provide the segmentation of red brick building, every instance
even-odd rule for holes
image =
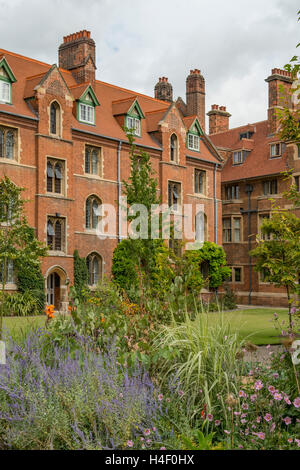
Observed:
[[[29,222],[35,229],[38,238],[49,246],[49,256],[43,260],[42,267],[49,302],[61,309],[66,308],[68,284],[73,282],[73,254],[75,249],[88,261],[90,286],[95,285],[100,277],[110,273],[113,250],[121,238],[119,217],[115,236],[105,240],[97,238],[96,230],[101,204],[113,204],[118,215],[117,203],[122,193],[122,180],[127,180],[130,173],[129,144],[122,126],[135,129],[137,148],[148,152],[159,182],[160,195],[163,203],[190,203],[196,211],[193,215],[194,227],[199,219],[206,239],[220,244],[222,235],[221,218],[221,157],[205,132],[205,82],[199,70],[192,70],[187,79],[187,91],[186,104],[181,98],[174,102],[172,86],[164,76],[155,87],[155,98],[96,80],[95,43],[87,30],[66,36],[59,49],[59,65],[51,65],[0,49],[0,177],[6,175],[18,185],[27,188],[23,196],[29,200],[26,207]],[[13,269],[10,265],[7,289],[15,289]],[[196,210],[197,204],[203,204],[204,212],[198,220]]]
[[[265,276],[254,271],[255,260],[249,257],[249,251],[255,247],[256,236],[260,231],[260,226],[264,218],[270,216],[272,204],[270,198],[274,199],[282,207],[287,209],[291,208],[291,202],[283,198],[282,194],[287,188],[290,183],[284,180],[283,172],[293,170],[294,181],[299,189],[300,165],[300,156],[299,145],[292,143],[286,144],[279,141],[276,135],[279,127],[279,120],[276,110],[286,106],[292,108],[290,89],[292,85],[291,75],[285,70],[273,69],[271,75],[266,79],[269,89],[269,101],[268,118],[264,121],[246,125],[229,130],[229,121],[230,115],[224,106],[213,105],[209,115],[210,138],[216,146],[226,162],[222,172],[223,228],[223,245],[227,255],[228,264],[232,267],[232,278],[230,284],[234,289],[240,303],[246,304],[286,306],[288,301],[284,289],[275,288],[270,284]]]

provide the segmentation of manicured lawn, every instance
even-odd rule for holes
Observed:
[[[12,336],[16,338],[31,329],[36,328],[43,327],[45,324],[46,316],[26,317],[10,317],[4,318],[4,328],[8,330]]]
[[[279,321],[287,320],[287,310],[278,309],[274,308],[266,309],[253,308],[253,309],[238,310],[224,313],[225,317],[230,323],[232,328],[239,332],[241,338],[249,337],[249,341],[257,345],[272,344],[280,344],[280,339],[278,336],[278,332],[274,327],[274,313],[276,312],[279,317]],[[10,330],[11,334],[14,336],[18,335],[34,327],[44,327],[46,316],[40,316],[38,317],[32,317],[4,318],[4,327]],[[217,313],[209,313],[209,321],[216,322],[221,315]]]
[[[288,320],[288,310],[272,308],[266,309],[254,308],[252,309],[239,310],[232,312],[224,312],[225,318],[229,321],[232,328],[238,331],[241,338],[249,337],[249,341],[257,345],[278,344],[281,342],[277,331],[274,326],[274,312],[278,314],[280,324],[284,320]],[[217,321],[219,314],[213,313],[209,316],[213,321]]]

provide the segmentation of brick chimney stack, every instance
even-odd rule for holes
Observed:
[[[89,82],[94,84],[95,80],[96,62],[95,50],[96,48],[94,40],[89,36],[91,35],[90,31],[84,30],[64,37],[64,41],[59,48],[59,67],[71,71],[77,83],[82,83]]]
[[[197,115],[203,130],[205,131],[205,79],[201,74],[200,69],[190,70],[190,74],[187,78],[186,83],[186,94],[187,114],[188,116]]]
[[[168,102],[173,102],[173,89],[172,85],[168,82],[168,78],[166,77],[161,77],[155,87],[155,98],[161,100]]]
[[[270,76],[265,80],[269,85],[269,98],[268,121],[268,134],[274,134],[277,132],[279,125],[279,119],[277,115],[277,110],[285,107],[292,108],[291,99],[291,89],[293,81],[291,73],[285,70],[274,68]]]
[[[229,129],[229,119],[232,115],[230,113],[226,111],[226,107],[224,106],[220,106],[220,108],[217,104],[213,104],[215,105],[212,105],[211,110],[207,114],[209,117],[209,134],[211,135],[230,130]]]

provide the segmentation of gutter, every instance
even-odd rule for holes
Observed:
[[[15,113],[7,111],[1,109],[0,112],[1,113],[16,117],[17,117],[34,121],[39,121],[39,118],[35,117],[32,117]]]
[[[127,140],[120,140],[120,139],[104,135],[89,131],[71,127],[71,130],[74,131],[85,134],[110,140],[111,141],[127,144],[129,145],[129,141]],[[155,150],[159,152],[163,151],[161,146],[155,147],[149,146],[142,144],[140,144],[135,141],[134,144],[135,146],[149,149],[154,150]]]

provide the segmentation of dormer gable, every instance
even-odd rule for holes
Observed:
[[[96,121],[95,116],[95,110],[97,106],[100,106],[100,103],[93,88],[91,84],[84,84],[76,85],[69,88],[73,91],[72,92],[75,99],[76,111],[77,120],[82,123],[85,124],[95,125]]]
[[[16,82],[17,81],[5,57],[0,58],[0,103],[9,104],[13,103],[12,102],[12,84]]]
[[[121,127],[131,130],[134,135],[140,137],[141,135],[141,120],[146,118],[142,110],[137,97],[133,96],[125,99],[114,101],[112,104],[112,111],[114,116],[119,123]]]
[[[201,138],[203,135],[203,131],[200,124],[197,116],[193,116],[195,117],[188,117],[183,119],[185,123],[187,131],[187,148],[190,150],[197,151],[195,152],[200,152],[200,142]]]

